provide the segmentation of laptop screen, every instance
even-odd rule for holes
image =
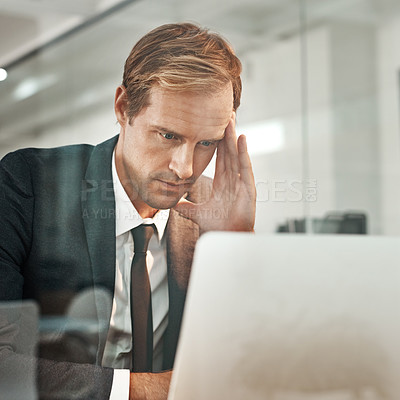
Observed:
[[[360,236],[259,235],[239,233],[212,233],[202,237],[197,245],[172,383],[169,400],[204,399],[257,400],[262,399],[285,400],[372,400],[385,399],[398,400],[400,396],[400,321],[398,309],[400,302],[400,238]]]

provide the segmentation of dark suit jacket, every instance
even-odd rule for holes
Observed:
[[[25,298],[34,299],[40,304],[42,314],[63,315],[72,297],[83,288],[105,288],[112,295],[114,291],[115,271],[115,204],[111,168],[112,153],[117,141],[115,137],[97,146],[83,145],[69,146],[51,149],[23,149],[7,155],[0,163],[0,300],[11,300]],[[39,389],[41,398],[96,399],[108,399],[112,381],[113,370],[100,367],[110,317],[111,309],[100,309],[95,300],[93,304],[95,315],[107,325],[107,329],[99,331],[96,355],[92,365],[68,362],[68,355],[56,356],[57,361],[39,360]],[[166,230],[169,297],[169,324],[165,334],[164,369],[172,368],[174,359],[195,243],[199,235],[198,226],[172,210]],[[196,202],[204,201],[210,192],[209,182],[200,178],[187,198]]]

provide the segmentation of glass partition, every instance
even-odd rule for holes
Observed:
[[[393,0],[222,0],[212,0],[143,0],[126,2],[105,17],[87,23],[10,65],[7,79],[0,83],[0,157],[21,147],[51,147],[76,143],[97,144],[117,134],[119,130],[113,110],[115,89],[121,84],[124,62],[135,42],[151,29],[165,23],[180,21],[196,22],[222,34],[231,42],[243,64],[243,95],[237,118],[237,132],[246,134],[255,176],[257,192],[256,232],[276,233],[400,235],[400,208],[397,202],[400,195],[400,132],[399,128],[400,60],[400,2]],[[73,293],[63,289],[63,280],[70,278],[66,272],[63,277],[43,276],[45,283],[57,278],[62,291],[43,291],[39,329],[39,351],[50,359],[66,359],[54,351],[76,349],[71,360],[79,363],[94,362],[97,356],[97,338],[107,334],[109,315],[99,314],[98,304],[104,310],[111,310],[112,298],[107,290],[83,290],[90,277],[77,275]],[[0,335],[9,332],[8,325],[3,323]],[[206,172],[213,176],[213,162]]]
[[[44,48],[10,68],[8,80],[0,83],[0,155],[18,148],[30,146],[49,147],[72,143],[97,143],[119,132],[113,112],[114,89],[120,84],[124,61],[134,43],[147,31],[159,24],[176,21],[195,21],[221,33],[232,43],[243,63],[243,95],[238,114],[238,132],[247,134],[257,185],[257,232],[306,231],[310,233],[339,232],[396,235],[400,232],[397,199],[399,189],[400,157],[398,104],[400,52],[397,41],[400,24],[400,9],[396,1],[273,1],[222,1],[211,7],[209,2],[153,1],[128,2],[117,11]]]

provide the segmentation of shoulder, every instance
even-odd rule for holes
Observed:
[[[81,176],[88,161],[93,146],[87,145],[76,145],[54,148],[25,148],[8,154],[0,161],[0,184],[17,188],[23,193],[27,195],[32,195],[35,186],[40,189],[48,189],[62,181],[68,176]]]
[[[94,153],[106,153],[111,157],[112,151],[116,141],[116,137],[114,137],[96,146],[88,144],[79,144],[63,146],[51,148],[26,148],[15,151],[6,155],[0,162],[0,169],[4,175],[19,175],[26,176],[28,172],[34,177],[36,176],[49,177],[57,173],[63,172],[63,176],[68,175],[79,175],[86,170],[91,158]]]
[[[83,156],[88,153],[89,156],[94,146],[86,144],[80,144],[78,145],[73,145],[50,148],[23,148],[7,154],[1,161],[1,165],[8,165],[13,164],[17,165],[22,164],[42,164],[45,162],[49,162],[65,158],[80,156]]]

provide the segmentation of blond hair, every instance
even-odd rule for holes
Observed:
[[[242,88],[240,74],[242,69],[240,61],[227,41],[217,34],[190,23],[165,24],[153,30],[140,39],[134,47],[126,61],[122,83],[127,93],[128,117],[131,118],[138,114],[148,103],[151,88],[157,84],[166,89],[182,91],[191,91],[209,94],[221,89],[231,82],[233,91],[233,111],[239,107]]]

